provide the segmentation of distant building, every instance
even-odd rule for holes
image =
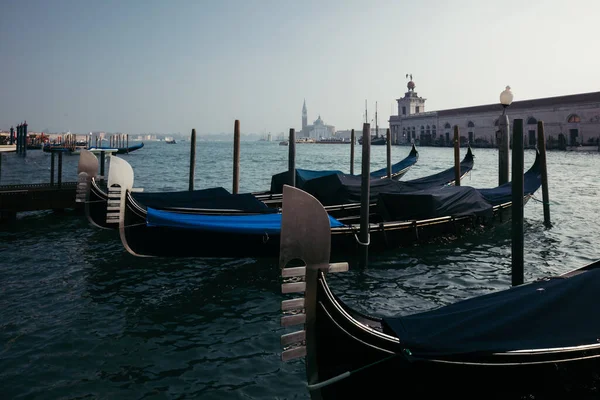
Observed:
[[[457,124],[461,137],[461,143],[467,142],[474,147],[495,147],[499,116],[503,113],[501,103],[425,112],[425,98],[418,97],[412,77],[407,86],[408,90],[403,97],[396,100],[398,105],[398,115],[392,115],[389,120],[393,144],[407,144],[413,141],[421,145],[452,146],[453,128]],[[524,127],[524,146],[535,147],[537,139],[537,120],[543,121],[548,148],[566,148],[570,146],[598,146],[600,137],[600,92],[587,93],[519,101],[515,101],[507,108],[511,129],[514,119],[523,119]]]
[[[308,118],[307,113],[306,103],[304,99],[302,111],[302,129],[298,137],[304,137],[317,139],[324,138],[329,138],[335,136],[335,126],[325,124],[319,115],[312,125],[308,125],[307,122]]]

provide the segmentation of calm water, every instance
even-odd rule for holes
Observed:
[[[251,259],[149,259],[132,257],[123,248],[116,233],[91,227],[80,214],[43,212],[19,214],[17,222],[0,226],[0,383],[3,399],[176,399],[187,398],[228,399],[308,399],[303,360],[281,363],[279,337],[284,331],[279,325],[281,299],[279,272],[276,262]],[[463,237],[442,245],[416,246],[372,257],[368,268],[352,270],[330,277],[330,285],[336,293],[362,311],[384,315],[407,314],[510,287],[510,225],[505,225],[475,237]],[[549,152],[548,157],[552,229],[543,228],[543,210],[540,202],[530,201],[525,208],[525,275],[526,282],[548,273],[560,273],[600,258],[599,154]],[[135,170],[135,185],[148,191],[183,190],[188,188],[189,141],[171,145],[150,141],[142,150],[123,156]],[[267,190],[271,175],[287,169],[287,148],[275,142],[242,142],[240,191]],[[199,141],[197,149],[196,188],[219,186],[232,189],[232,143]],[[49,182],[49,154],[31,150],[25,160],[13,154],[3,156],[1,183]],[[297,168],[349,170],[349,145],[298,144],[297,149]],[[475,149],[475,167],[462,184],[490,188],[497,184],[497,151],[492,149]],[[452,166],[453,149],[420,148],[420,160],[404,178],[418,178]],[[64,181],[75,180],[78,156],[65,156]],[[373,146],[372,169],[385,167],[385,146]],[[393,161],[406,157],[409,147],[392,147]],[[534,151],[525,151],[526,169],[533,163]],[[355,172],[360,172],[360,152],[358,147]],[[535,196],[541,200],[541,189]]]

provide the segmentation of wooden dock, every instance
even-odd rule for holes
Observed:
[[[0,186],[0,220],[13,220],[18,212],[48,210],[55,210],[74,209],[79,207],[81,203],[77,204],[75,201],[77,182],[61,182],[61,184],[53,183],[10,185]]]

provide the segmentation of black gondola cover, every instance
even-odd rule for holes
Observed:
[[[235,195],[230,193],[225,189],[221,187],[191,191],[165,192],[152,192],[150,193],[138,192],[131,193],[133,197],[140,205],[157,209],[184,208],[221,209],[238,210],[246,212],[259,213],[273,213],[279,211],[274,208],[270,208],[249,193]]]
[[[597,316],[600,293],[600,269],[587,271],[568,278],[560,277],[545,279],[528,284],[514,287],[507,290],[477,297],[419,314],[383,319],[384,329],[392,331],[400,340],[404,348],[417,357],[499,352],[519,350],[553,348],[596,344],[600,338],[600,320]]]
[[[378,211],[385,221],[397,221],[417,219],[427,219],[448,216],[453,216],[457,217],[469,215],[489,217],[493,216],[493,206],[483,198],[477,189],[464,186],[445,186],[431,189],[402,193],[380,193],[377,202]]]

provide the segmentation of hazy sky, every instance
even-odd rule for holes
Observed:
[[[232,132],[235,118],[240,120],[242,133],[286,132],[291,128],[300,129],[302,101],[306,99],[310,124],[319,116],[339,130],[362,127],[366,99],[371,119],[378,101],[378,121],[385,127],[395,101],[406,91],[406,73],[412,73],[418,94],[426,98],[426,111],[498,102],[499,94],[509,83],[517,100],[598,91],[600,67],[598,47],[600,0],[415,0],[361,1],[221,0],[130,0],[108,1],[74,0],[0,0],[0,128],[5,129],[26,119],[31,130],[86,132],[97,131],[184,133],[196,128],[199,133]]]

